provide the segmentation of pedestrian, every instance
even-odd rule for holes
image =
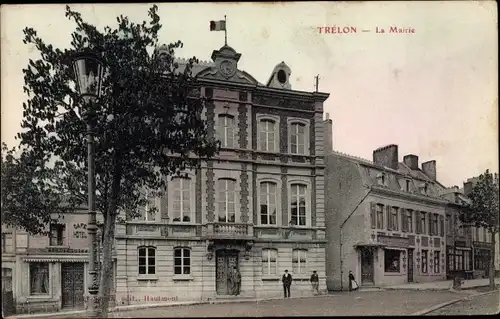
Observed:
[[[317,273],[316,270],[313,270],[313,274],[311,276],[310,281],[312,286],[313,294],[315,295],[319,295],[319,278]]]
[[[291,296],[290,289],[292,281],[292,275],[288,273],[288,270],[285,270],[285,272],[282,278],[282,280],[284,291],[284,298],[290,298]]]
[[[349,291],[355,290],[359,288],[358,284],[357,283],[353,274],[352,275],[352,271],[349,271]]]
[[[233,274],[232,284],[233,286],[233,293],[234,295],[238,295],[240,294],[241,284],[241,274],[237,268],[238,267],[234,267]]]

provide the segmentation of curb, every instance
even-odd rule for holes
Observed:
[[[219,300],[215,299],[200,301],[189,301],[173,303],[155,304],[142,304],[136,305],[118,306],[110,309],[108,313],[125,312],[133,310],[137,310],[155,308],[185,306],[193,305],[216,304],[241,303],[246,303],[279,300],[284,298],[278,297],[273,297],[271,298],[262,298],[240,299],[235,299]],[[77,310],[75,311],[65,311],[49,313],[26,314],[9,316],[3,318],[10,319],[35,318],[61,317],[73,315],[84,314],[88,311],[84,310]],[[333,297],[328,294],[319,294],[321,295],[293,297],[289,299],[300,299],[324,297]]]
[[[459,299],[457,299],[442,303],[423,310],[418,311],[411,314],[409,315],[412,316],[422,316],[429,313],[440,309],[453,304],[458,303],[456,302],[467,301],[472,300],[473,298],[485,295],[494,293],[498,293],[500,290],[495,290],[487,292],[472,295]]]

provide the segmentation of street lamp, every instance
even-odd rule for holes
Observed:
[[[88,224],[87,228],[90,242],[89,257],[89,278],[88,290],[89,292],[88,307],[89,317],[97,317],[100,302],[98,294],[99,288],[99,284],[97,252],[98,246],[97,238],[96,209],[95,158],[95,144],[93,132],[93,125],[92,106],[97,100],[101,94],[104,67],[102,59],[97,55],[89,52],[79,52],[71,56],[71,65],[73,68],[77,91],[82,98],[85,104],[85,119],[87,126],[88,164]]]

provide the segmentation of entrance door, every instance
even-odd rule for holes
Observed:
[[[407,279],[409,283],[413,282],[413,274],[414,270],[413,255],[414,249],[410,249],[409,247],[408,252],[408,258],[407,262],[408,264],[407,277],[408,277]]]
[[[67,308],[79,308],[84,307],[84,263],[61,263],[62,291],[62,307]]]
[[[232,272],[235,267],[239,268],[238,257],[238,251],[230,250],[218,250],[216,253],[217,258],[216,261],[216,290],[218,295],[231,295],[231,284],[230,279]]]
[[[361,284],[366,285],[373,285],[374,283],[374,265],[373,250],[369,249],[362,249],[361,252]]]

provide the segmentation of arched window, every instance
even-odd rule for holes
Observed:
[[[276,183],[270,182],[262,182],[260,185],[260,223],[263,225],[276,225],[277,219],[277,187]]]
[[[290,129],[290,139],[291,137],[290,146],[290,153],[295,154],[305,154],[306,152],[305,148],[306,142],[306,125],[302,123],[295,122],[291,124]]]
[[[276,275],[277,273],[277,261],[278,251],[275,249],[262,249],[262,274],[263,276],[270,275]]]
[[[155,251],[156,253],[156,248],[154,247],[140,247],[138,248],[139,262],[139,275],[152,275],[156,273],[156,262],[155,258],[156,256]]]
[[[189,248],[175,248],[174,251],[174,274],[177,275],[187,275],[191,274],[191,252]]]
[[[218,116],[218,127],[217,132],[218,138],[221,142],[221,147],[226,148],[234,148],[234,139],[235,125],[234,116],[226,114],[222,114]]]
[[[307,202],[306,198],[307,192],[307,186],[303,184],[292,184],[291,187],[290,205],[291,213],[291,218],[290,222],[294,225],[301,226],[306,226],[307,220]]]
[[[173,222],[191,222],[194,209],[191,204],[192,198],[192,194],[191,190],[192,186],[192,180],[189,178],[176,177],[171,180],[172,202],[172,215],[171,217]]]
[[[273,121],[268,119],[264,119],[260,121],[259,130],[260,149],[264,151],[267,151],[272,152],[276,151],[275,146],[275,125],[276,125],[275,121]]]
[[[223,178],[218,180],[218,186],[217,184],[218,194],[218,212],[219,210],[218,219],[219,222],[230,222],[234,224],[235,220],[236,206],[235,208],[236,196],[235,197],[236,180]]]
[[[307,250],[299,249],[294,249],[292,252],[292,270],[293,274],[306,274],[307,272]]]

